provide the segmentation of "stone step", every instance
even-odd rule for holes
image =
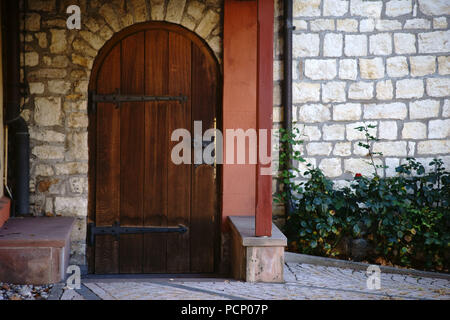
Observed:
[[[26,217],[22,218],[10,218],[0,229],[0,282],[4,282],[18,284],[29,284],[40,285],[60,282],[64,278],[70,256],[70,237],[75,219],[70,217]]]

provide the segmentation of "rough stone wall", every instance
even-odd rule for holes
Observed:
[[[303,153],[308,162],[322,169],[326,175],[341,182],[352,177],[357,173],[370,174],[373,170],[366,162],[367,151],[357,145],[364,136],[353,128],[365,123],[378,125],[371,133],[381,140],[373,144],[373,150],[385,154],[375,162],[389,166],[382,175],[395,175],[394,169],[408,156],[417,158],[427,163],[434,157],[441,157],[450,169],[450,56],[450,32],[448,28],[448,18],[450,14],[450,1],[443,0],[294,0],[293,71],[293,116],[297,126],[304,135]],[[274,64],[274,96],[275,100],[274,115],[275,122],[281,121],[280,81],[282,77],[282,50],[278,50]]]
[[[31,212],[35,215],[54,215],[73,216],[78,219],[72,235],[72,263],[85,264],[86,225],[88,188],[87,103],[87,91],[91,68],[98,51],[113,34],[133,24],[146,21],[166,21],[179,24],[196,33],[208,43],[220,61],[221,53],[222,25],[221,20],[222,0],[59,0],[30,0],[20,2],[24,17],[22,24],[22,39],[25,49],[22,58],[22,77],[29,90],[24,98],[22,114],[29,124],[31,139]],[[68,30],[66,26],[67,7],[74,4],[79,5],[81,9],[81,30]]]

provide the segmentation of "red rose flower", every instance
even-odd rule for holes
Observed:
[[[362,174],[360,173],[356,173],[355,178],[362,177]]]

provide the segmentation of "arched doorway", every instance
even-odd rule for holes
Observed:
[[[174,164],[170,159],[171,148],[178,142],[171,142],[171,134],[175,129],[184,128],[190,131],[193,137],[194,121],[202,121],[203,132],[218,123],[220,99],[220,73],[218,63],[205,43],[193,33],[180,26],[163,22],[150,22],[132,26],[118,33],[100,50],[93,67],[89,87],[89,183],[88,256],[90,272],[99,273],[205,273],[214,272],[217,261],[219,232],[217,167],[212,165]]]

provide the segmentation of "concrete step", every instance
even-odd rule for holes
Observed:
[[[63,279],[68,265],[70,254],[70,236],[75,219],[70,217],[26,217],[24,218],[10,218],[0,229],[0,282],[5,282],[17,284],[31,284],[38,285],[56,283]]]

